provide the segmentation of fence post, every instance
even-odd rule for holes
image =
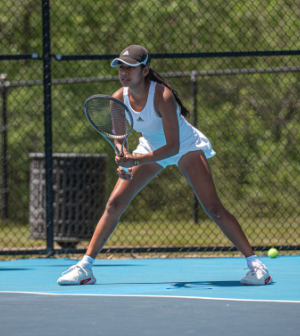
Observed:
[[[44,118],[45,140],[45,169],[46,191],[46,219],[47,249],[48,255],[51,255],[53,250],[53,198],[52,175],[52,120],[51,97],[51,51],[50,28],[50,0],[42,0],[43,31],[43,74],[44,96]]]
[[[1,218],[4,220],[8,218],[8,196],[9,190],[8,190],[7,157],[7,99],[6,101],[7,95],[6,81],[7,75],[5,74],[0,74],[0,90],[2,98],[2,125],[1,129],[2,137],[1,159],[2,163],[2,201]]]
[[[192,92],[193,100],[193,112],[192,110],[193,116],[193,124],[196,129],[197,127],[197,84],[196,71],[191,71]],[[194,195],[193,209],[194,219],[194,223],[197,224],[198,222],[199,200],[198,202],[196,195]]]

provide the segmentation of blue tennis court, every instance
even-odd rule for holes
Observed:
[[[216,335],[221,333],[225,335],[252,335],[256,333],[263,335],[299,335],[300,325],[300,256],[283,256],[273,259],[261,256],[261,261],[266,264],[274,281],[270,286],[242,286],[239,281],[245,274],[246,264],[244,258],[205,258],[96,260],[93,270],[98,283],[88,286],[58,286],[56,282],[61,273],[77,262],[68,258],[60,259],[26,259],[0,262],[1,306],[1,329],[4,335],[57,335],[91,333],[98,335],[197,335],[201,334]]]

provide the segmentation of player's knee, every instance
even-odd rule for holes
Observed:
[[[117,198],[112,198],[108,200],[106,207],[106,212],[110,215],[117,215],[117,216],[121,215],[126,208],[126,205]]]
[[[222,205],[219,202],[215,203],[209,204],[205,206],[205,209],[208,215],[214,220],[220,220],[222,218],[223,214],[223,209],[224,209]]]

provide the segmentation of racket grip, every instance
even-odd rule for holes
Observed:
[[[128,172],[129,170],[129,168],[121,167],[124,171]]]

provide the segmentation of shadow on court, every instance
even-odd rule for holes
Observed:
[[[25,271],[32,270],[34,269],[26,268],[0,268],[0,272],[3,271]]]
[[[212,286],[231,287],[238,287],[242,286],[240,282],[238,281],[203,281],[201,282],[188,282],[178,283],[174,284],[174,286],[180,288],[185,287],[187,288],[191,286]]]
[[[95,264],[93,267],[93,269],[97,268],[108,267],[136,267],[143,266],[145,265],[131,264],[111,264],[113,265],[105,264],[100,265]],[[39,267],[43,266],[50,267],[70,267],[69,265],[63,264],[57,264],[53,265],[40,265]],[[76,263],[78,261],[74,261],[72,265]]]
[[[200,281],[196,282],[183,282],[173,283],[175,284],[168,282],[149,282],[145,283],[145,282],[124,283],[120,282],[116,283],[102,283],[98,285],[106,286],[113,285],[113,286],[118,285],[130,285],[134,286],[145,285],[166,285],[173,286],[176,288],[188,288],[197,286],[202,287],[212,286],[229,287],[243,287],[245,286],[241,285],[240,281]]]

